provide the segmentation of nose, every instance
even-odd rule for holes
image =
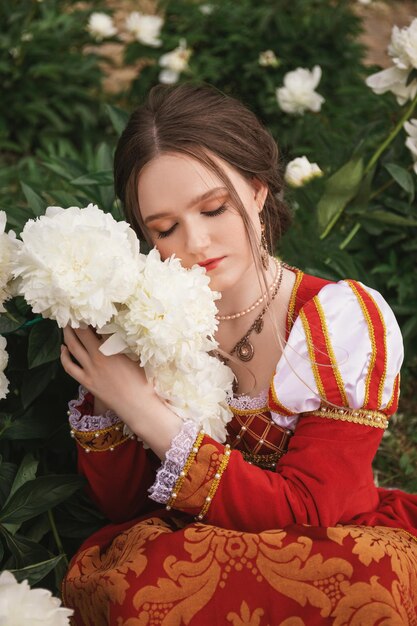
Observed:
[[[209,247],[210,241],[210,236],[208,226],[201,220],[195,220],[187,226],[185,234],[185,247],[187,254],[192,255],[200,254]]]

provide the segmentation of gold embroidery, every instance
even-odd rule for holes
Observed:
[[[310,360],[311,365],[315,380],[319,394],[322,399],[326,399],[326,395],[318,369],[315,357],[313,343],[310,329],[308,321],[306,316],[303,310],[301,308],[299,315],[302,322],[306,338]]]
[[[71,436],[75,439],[79,446],[83,448],[88,453],[92,451],[97,452],[113,451],[114,448],[122,444],[130,438],[136,439],[135,435],[130,436],[123,433],[123,424],[116,424],[108,428],[94,431],[79,431],[72,429],[70,432]]]
[[[291,295],[289,304],[288,308],[287,319],[287,325],[288,333],[290,332],[294,321],[293,317],[295,308],[297,292],[302,280],[303,276],[303,272],[295,268],[296,270],[296,278]]]
[[[248,605],[244,600],[240,607],[240,615],[234,612],[229,612],[227,615],[227,620],[232,623],[232,626],[260,626],[260,619],[264,614],[264,610],[260,608],[255,609],[251,615],[251,613]]]
[[[275,469],[277,463],[281,457],[285,454],[286,450],[269,454],[255,454],[241,450],[238,450],[242,455],[245,461],[249,463],[257,466],[264,469]]]
[[[307,416],[311,415],[350,422],[384,429],[387,429],[389,421],[385,414],[381,412],[361,409],[336,409],[327,406],[323,406],[318,410],[303,414]]]
[[[172,491],[171,496],[166,506],[167,511],[171,509],[174,502],[192,465],[198,452],[204,437],[204,431],[200,431],[193,445],[193,447],[180,474],[180,475],[176,482]]]
[[[278,408],[278,413],[280,408],[282,409],[282,414],[288,416],[296,415],[297,413],[293,410],[287,407],[278,399],[274,385],[274,380],[275,374],[271,377],[270,389],[273,401],[276,405],[276,408]],[[268,403],[268,410],[276,412],[275,408],[271,408]]]
[[[327,324],[323,308],[319,299],[316,295],[313,299],[320,319],[323,334],[325,338],[326,347],[328,352],[329,357],[331,361],[332,368],[338,387],[340,393],[344,404],[348,404],[347,398],[344,385],[341,374],[339,370],[329,335]]]
[[[382,403],[382,398],[383,390],[385,383],[387,368],[387,353],[386,334],[387,336],[385,321],[381,312],[377,304],[371,294],[367,292],[368,296],[373,303],[379,316],[381,323],[383,327],[383,334],[384,356],[384,365],[383,374],[381,378],[379,383],[378,394],[378,407],[381,407]]]
[[[372,353],[367,376],[365,390],[365,398],[363,403],[365,407],[369,400],[369,391],[373,370],[376,360],[376,343],[374,330],[371,318],[368,310],[365,304],[361,295],[357,289],[353,281],[347,280],[347,283],[355,294],[357,298],[361,308],[368,327],[369,338],[370,338],[372,349]]]
[[[230,449],[230,445],[226,444],[225,449],[223,457],[217,471],[211,484],[208,494],[205,499],[205,503],[202,508],[196,519],[202,520],[207,513],[208,509],[220,483],[221,477],[227,466],[229,461],[231,452]]]

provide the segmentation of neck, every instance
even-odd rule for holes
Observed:
[[[267,287],[265,285],[263,280],[261,271],[253,264],[249,267],[236,284],[222,292],[222,298],[216,302],[219,316],[232,315],[245,310],[256,302],[256,300],[266,293],[276,277],[277,268],[274,260],[270,257],[269,267],[266,271]],[[261,303],[258,308],[261,308]]]

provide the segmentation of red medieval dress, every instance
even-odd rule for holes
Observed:
[[[398,404],[402,341],[394,315],[379,293],[352,279],[333,283],[296,271],[296,278],[289,307],[286,346],[263,398],[235,406],[224,445],[197,431],[163,507],[148,496],[161,461],[137,439],[125,436],[116,415],[104,424],[92,413],[93,397],[83,389],[80,400],[70,403],[78,421],[71,428],[77,444],[80,472],[87,478],[90,497],[112,522],[85,541],[72,559],[63,584],[64,603],[74,609],[74,626],[211,626],[215,625],[250,626],[384,626],[417,625],[417,495],[375,487],[371,464],[387,425]]]

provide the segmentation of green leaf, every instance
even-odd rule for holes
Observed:
[[[112,123],[112,124],[118,135],[122,133],[127,124],[129,118],[129,114],[125,111],[117,107],[107,104],[106,103],[105,109]]]
[[[75,186],[96,185],[109,185],[109,186],[113,184],[113,174],[111,170],[103,170],[105,171],[94,172],[81,176],[71,180],[70,183]]]
[[[51,555],[49,551],[41,545],[35,542],[29,540],[25,537],[19,534],[11,535],[4,527],[0,525],[0,532],[8,549],[11,553],[12,557],[12,567],[21,568],[32,565],[35,562],[43,562],[50,559]]]
[[[368,220],[373,220],[387,224],[393,225],[404,226],[417,226],[417,220],[401,216],[395,213],[383,210],[369,211],[366,215],[362,216]]]
[[[409,194],[410,198],[410,202],[412,202],[414,198],[415,192],[415,187],[413,178],[410,172],[406,169],[394,163],[385,164],[385,168],[390,174],[397,183]]]
[[[35,415],[32,407],[21,416],[16,418],[12,421],[8,416],[4,416],[2,426],[4,430],[1,435],[2,438],[8,440],[19,440],[42,439],[48,438],[57,426],[56,416],[44,414],[40,415]]]
[[[23,407],[26,408],[44,391],[54,376],[57,370],[57,361],[52,361],[54,362],[47,363],[32,370],[26,371],[24,375],[21,390],[21,396]]]
[[[318,204],[318,218],[319,226],[322,231],[321,240],[327,236],[347,205],[355,196],[360,186],[364,167],[362,158],[355,158],[344,165],[327,180],[324,193]]]
[[[16,464],[4,461],[3,462],[0,456],[0,502],[2,507],[7,500],[9,496],[17,470]]]
[[[31,209],[36,218],[37,217],[43,215],[45,211],[46,207],[46,202],[30,187],[26,183],[21,182],[22,190]]]
[[[28,365],[29,369],[54,361],[60,357],[61,333],[55,321],[49,320],[44,320],[33,326],[29,334],[28,351]]]
[[[11,497],[22,485],[31,480],[35,479],[38,465],[39,461],[34,458],[33,453],[29,452],[24,457],[16,473],[10,492],[5,504],[9,501]]]
[[[83,477],[72,475],[50,475],[36,478],[25,483],[15,492],[0,512],[0,521],[2,524],[7,523],[20,523],[36,516],[46,511],[64,501],[80,488],[84,483]]]
[[[26,566],[19,569],[10,569],[11,573],[14,575],[18,582],[25,580],[28,580],[29,585],[34,585],[43,579],[49,572],[53,570],[64,557],[64,555],[60,555],[50,559],[29,565]]]

